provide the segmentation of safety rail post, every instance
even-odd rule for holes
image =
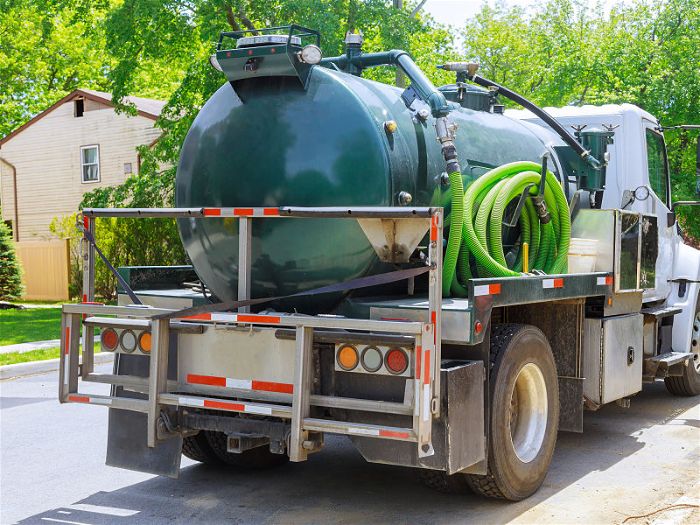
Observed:
[[[300,325],[296,329],[296,348],[294,382],[294,387],[292,395],[292,406],[291,429],[288,452],[290,461],[299,462],[307,459],[308,453],[303,443],[308,440],[308,432],[303,430],[304,419],[310,416],[310,404],[309,400],[312,381],[311,373],[312,369],[313,328],[308,326]]]
[[[430,284],[429,291],[429,299],[430,321],[432,325],[433,337],[433,365],[431,369],[432,375],[431,379],[433,386],[433,395],[435,407],[434,414],[438,418],[440,414],[440,378],[441,356],[441,317],[442,299],[443,235],[443,208],[438,208],[433,213],[431,218],[430,237],[429,264],[431,269],[429,275]]]
[[[238,301],[251,299],[251,270],[252,238],[252,217],[242,216],[238,218],[239,236],[238,253]],[[250,312],[250,306],[242,306],[237,309],[242,313]]]
[[[158,422],[160,415],[160,403],[159,396],[167,392],[168,357],[170,333],[169,323],[168,319],[151,320],[152,346],[149,366],[147,428],[147,447],[155,447],[158,435]]]
[[[84,233],[82,240],[83,275],[82,284],[82,303],[92,303],[95,299],[95,248],[88,240]],[[84,326],[82,334],[82,350],[83,356],[81,370],[81,376],[84,378],[94,371],[94,327],[90,326]],[[95,218],[85,215],[82,216],[84,232],[89,232],[95,239]]]
[[[79,350],[81,314],[67,314],[63,313],[61,317],[61,335],[59,369],[59,398],[60,402],[64,402],[69,394],[77,392],[78,386],[79,362]]]

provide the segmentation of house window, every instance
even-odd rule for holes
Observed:
[[[128,175],[132,174],[132,163],[128,162],[130,163],[124,163],[123,167],[125,176],[126,175]]]
[[[77,117],[82,117],[84,113],[84,99],[76,99],[74,102],[74,116]]]
[[[99,161],[99,145],[92,145],[90,146],[85,146],[81,147],[81,158],[82,180],[83,183],[95,182],[99,182],[100,178]]]

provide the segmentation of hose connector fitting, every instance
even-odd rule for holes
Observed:
[[[548,210],[543,196],[539,195],[531,196],[539,221],[543,225],[548,223],[552,220]]]

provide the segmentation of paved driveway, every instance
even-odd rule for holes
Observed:
[[[561,433],[551,471],[539,493],[525,501],[515,504],[487,500],[471,495],[442,495],[423,487],[409,469],[366,463],[344,438],[328,438],[326,448],[303,464],[289,464],[276,470],[250,473],[211,468],[185,461],[179,481],[110,468],[104,465],[107,412],[103,407],[57,404],[56,373],[0,382],[0,523],[132,524],[188,523],[506,523],[622,523],[625,518],[680,504],[643,519],[627,520],[627,524],[652,523],[700,523],[700,511],[689,506],[700,503],[700,398],[672,398],[661,383],[649,386],[625,409],[613,405],[586,415],[584,435]],[[106,385],[92,385],[95,392],[103,391]]]

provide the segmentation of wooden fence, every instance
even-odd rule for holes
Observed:
[[[70,269],[69,240],[52,240],[50,241],[21,241],[15,243],[16,251],[23,269],[23,281],[25,288],[23,299],[30,300],[61,301],[69,299],[69,275]]]

